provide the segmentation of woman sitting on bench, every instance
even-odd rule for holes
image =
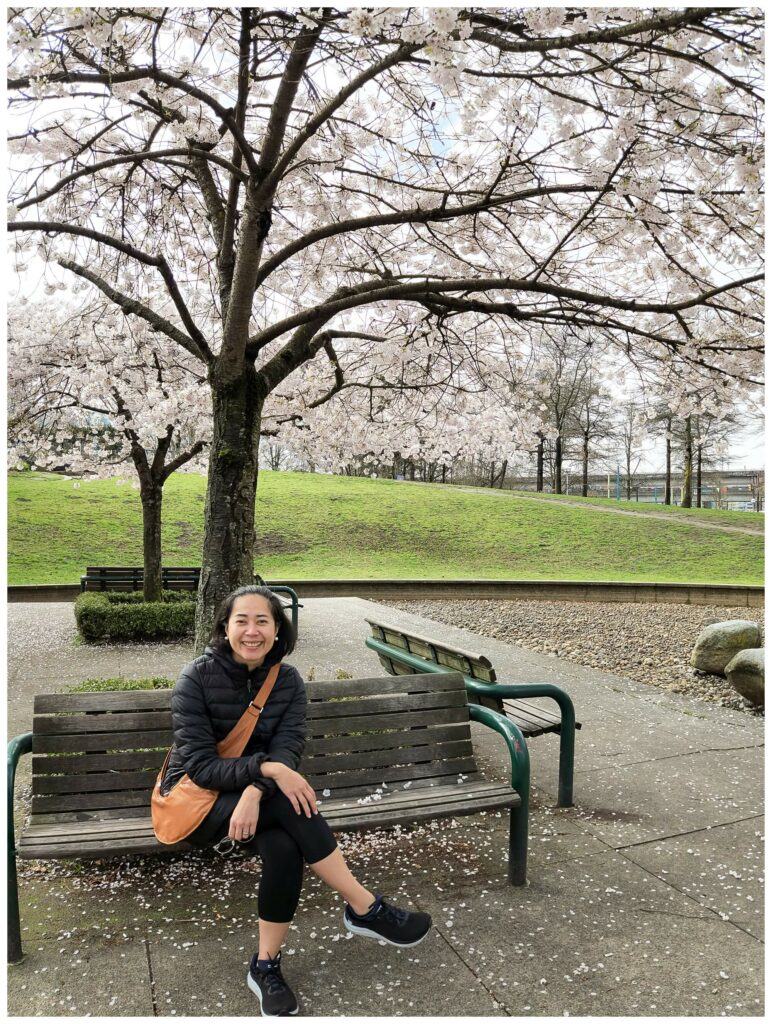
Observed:
[[[216,745],[234,727],[262,685],[271,668],[294,650],[295,633],[279,599],[266,587],[245,586],[228,595],[217,612],[211,645],[202,656],[183,668],[174,690],[171,704],[175,746],[162,787],[166,791],[186,772],[198,786],[220,793],[209,815],[187,839],[198,846],[211,846],[224,855],[237,848],[260,856],[263,865],[258,890],[259,946],[251,962],[246,982],[259,999],[262,1016],[295,1015],[299,1009],[297,1000],[282,976],[280,950],[294,915],[301,891],[304,863],[345,899],[344,924],[350,932],[401,946],[413,946],[425,937],[432,923],[428,914],[397,909],[362,885],[352,876],[329,826],[317,809],[315,794],[298,769],[304,745],[306,696],[303,681],[296,669],[283,663],[262,714],[241,758],[219,758]]]

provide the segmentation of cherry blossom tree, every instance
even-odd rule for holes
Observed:
[[[532,329],[586,328],[636,361],[705,365],[707,372],[741,381],[760,375],[760,60],[762,11],[755,9],[412,8],[360,9],[10,7],[11,203],[9,226],[21,263],[34,254],[100,292],[128,316],[143,322],[198,362],[211,390],[213,418],[196,645],[204,642],[216,603],[231,587],[252,578],[259,440],[265,417],[285,415],[274,396],[294,392],[294,374],[311,362],[319,376],[313,402],[353,382],[371,383],[375,365],[386,366],[389,385],[430,378],[440,353],[455,367],[478,360],[486,343],[485,326],[501,318],[524,339]],[[471,314],[480,328],[466,337],[457,318]],[[425,357],[427,327],[436,357]]]
[[[24,464],[40,470],[59,465],[65,458],[70,471],[95,478],[124,477],[134,471],[140,493],[143,521],[144,597],[156,601],[161,593],[161,537],[163,486],[173,472],[182,469],[204,469],[203,457],[211,427],[210,396],[198,364],[161,333],[151,331],[145,321],[125,317],[118,309],[100,302],[98,307],[74,310],[50,301],[11,306],[8,336],[9,402],[9,466]]]

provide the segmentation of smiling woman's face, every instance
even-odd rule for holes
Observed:
[[[230,644],[235,660],[252,668],[260,666],[275,642],[278,631],[278,626],[273,617],[270,604],[266,598],[257,594],[247,594],[236,599],[225,627],[225,634]]]

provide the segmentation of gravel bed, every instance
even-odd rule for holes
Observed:
[[[759,716],[763,714],[763,708],[755,707],[737,693],[723,677],[698,672],[689,665],[692,648],[701,629],[712,623],[733,619],[754,620],[763,627],[763,608],[664,604],[479,600],[439,601],[382,602],[396,608],[470,630],[481,635],[587,667],[610,672],[653,686]]]

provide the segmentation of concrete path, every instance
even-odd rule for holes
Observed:
[[[369,615],[487,654],[502,681],[550,681],[569,691],[583,726],[576,743],[575,807],[556,810],[558,742],[552,735],[531,741],[532,799],[528,887],[514,888],[506,883],[506,816],[486,814],[342,840],[356,875],[398,902],[431,912],[435,929],[421,946],[403,951],[348,937],[341,923],[341,902],[310,874],[285,951],[285,970],[308,1016],[763,1016],[763,720],[523,650],[418,616],[352,598],[307,600],[300,615],[301,639],[292,662],[318,680],[344,670],[356,676],[381,674],[378,660],[364,645]],[[20,892],[26,961],[9,971],[9,1014],[16,1016],[254,1016],[258,1006],[243,981],[257,931],[256,882],[259,863],[199,854],[69,865],[38,862],[24,865]],[[32,696],[90,675],[175,675],[190,651],[186,645],[103,648],[71,647],[71,605],[10,605],[9,734],[30,728]],[[477,759],[491,777],[507,777],[508,758],[499,736],[475,724]],[[28,793],[28,758],[16,791]]]

